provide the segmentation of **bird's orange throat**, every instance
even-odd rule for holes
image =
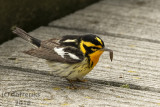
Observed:
[[[93,53],[89,54],[90,58],[90,67],[92,68],[98,63],[99,59],[99,58],[104,51],[103,50],[99,50]]]

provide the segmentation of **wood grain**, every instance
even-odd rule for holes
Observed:
[[[108,0],[104,0],[100,2],[88,7],[85,9],[81,11],[77,11],[76,13],[69,15],[68,16],[58,20],[50,23],[49,25],[55,27],[67,28],[85,31],[93,33],[96,33],[109,35],[115,37],[126,38],[130,39],[141,40],[160,43],[160,39],[159,35],[160,31],[160,10],[160,6],[159,8],[160,2],[157,0],[150,1],[148,0],[117,0],[111,0],[113,1]]]
[[[115,107],[119,106],[122,107],[155,107],[160,106],[160,64],[160,45],[159,26],[160,20],[159,16],[160,10],[159,6],[160,2],[156,0],[151,1],[147,0],[103,0],[82,10],[76,12],[70,15],[56,21],[50,23],[49,26],[39,28],[29,33],[33,36],[43,40],[54,38],[58,38],[64,35],[73,34],[82,34],[95,33],[103,39],[106,46],[114,51],[114,58],[112,62],[110,62],[109,53],[105,52],[101,57],[99,62],[95,68],[85,77],[89,81],[85,83],[75,83],[75,85],[81,87],[77,90],[68,89],[69,83],[64,79],[53,75],[53,70],[49,68],[45,61],[45,60],[30,56],[22,53],[22,51],[32,48],[31,45],[19,38],[16,38],[0,45],[0,106],[5,107],[19,106],[40,107],[53,107],[57,106],[86,107],[98,106]]]

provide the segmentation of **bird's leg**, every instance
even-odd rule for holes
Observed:
[[[66,78],[66,79],[71,85],[72,86],[68,88],[70,89],[77,89],[77,88],[73,83],[74,80],[70,80]]]
[[[85,79],[78,79],[75,81],[80,82],[87,82],[89,80]]]
[[[82,79],[84,80],[78,79],[74,80],[70,80],[66,78],[66,79],[71,85],[72,86],[67,88],[72,89],[89,89],[86,87],[77,87],[72,83],[75,82],[86,82],[88,80]]]

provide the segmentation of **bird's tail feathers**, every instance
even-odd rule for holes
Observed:
[[[11,28],[13,33],[18,35],[19,36],[23,39],[38,47],[40,47],[41,42],[42,41],[31,36],[26,32],[22,29],[18,27],[15,26]]]

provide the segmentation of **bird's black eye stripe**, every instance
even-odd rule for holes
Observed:
[[[95,47],[90,47],[88,48],[95,49],[99,49],[101,48]]]
[[[91,53],[96,52],[92,50],[95,49],[97,50],[101,48],[96,47],[94,47],[90,46],[92,47],[87,47],[84,43],[83,46],[85,49],[86,51],[87,49],[87,53],[85,54],[87,54]]]

